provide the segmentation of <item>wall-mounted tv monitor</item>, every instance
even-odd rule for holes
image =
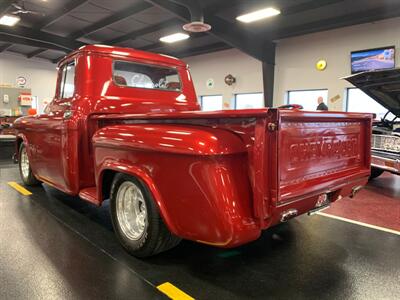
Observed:
[[[366,71],[377,70],[390,69],[395,68],[395,49],[394,45],[389,47],[377,48],[351,52],[351,70],[352,74]]]

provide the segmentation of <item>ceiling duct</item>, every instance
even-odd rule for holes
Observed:
[[[185,7],[189,10],[191,17],[191,22],[184,25],[183,24],[183,28],[185,31],[192,32],[205,32],[211,30],[211,25],[204,23],[204,18],[203,9],[199,1],[193,0],[172,0],[170,1]]]

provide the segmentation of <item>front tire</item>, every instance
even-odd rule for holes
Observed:
[[[19,150],[19,154],[18,159],[20,176],[24,184],[28,186],[36,186],[41,184],[42,183],[38,180],[36,178],[32,172],[25,144],[21,143]]]
[[[145,185],[135,178],[124,174],[117,174],[114,179],[111,190],[111,213],[114,230],[122,246],[131,254],[138,257],[148,257],[167,250],[176,246],[181,240],[169,232],[160,215],[158,209],[150,192]]]
[[[383,170],[378,168],[372,167],[371,168],[371,174],[369,178],[369,180],[375,179],[376,178],[380,176],[385,171]]]

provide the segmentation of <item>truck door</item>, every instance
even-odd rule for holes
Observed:
[[[68,167],[70,158],[68,154],[70,146],[70,133],[68,129],[67,123],[71,113],[70,111],[74,95],[75,85],[75,62],[70,62],[65,64],[59,69],[56,94],[55,98],[48,106],[43,114],[37,116],[34,128],[35,132],[30,137],[30,142],[33,154],[32,165],[36,174],[43,180],[66,192],[71,192],[71,180],[68,175]]]

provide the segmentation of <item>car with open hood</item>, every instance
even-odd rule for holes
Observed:
[[[374,71],[359,73],[348,77],[345,79],[361,90],[380,104],[389,110],[380,120],[376,120],[373,125],[371,147],[372,145],[371,172],[371,179],[379,176],[385,171],[400,175],[400,69],[393,69],[389,70]]]

